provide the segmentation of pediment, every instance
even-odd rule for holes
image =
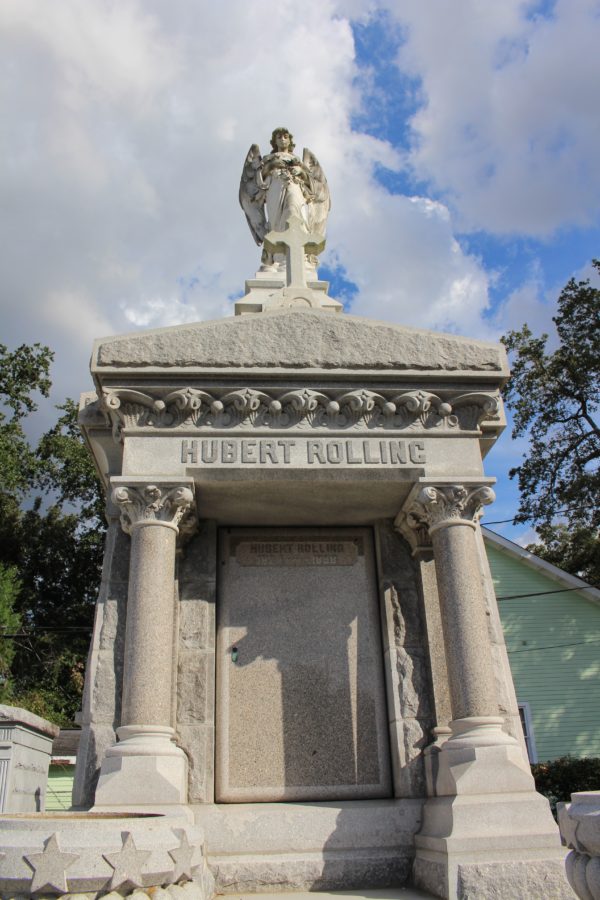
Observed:
[[[267,371],[311,370],[328,372],[332,370],[372,372],[458,373],[488,375],[500,379],[509,376],[505,350],[499,344],[418,329],[346,315],[337,315],[317,310],[288,310],[284,309],[104,338],[95,342],[92,360],[92,372],[100,376],[104,373],[127,370],[150,371],[180,370],[203,372],[252,370]]]

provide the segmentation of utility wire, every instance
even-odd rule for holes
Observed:
[[[526,522],[515,522],[516,516],[509,519],[489,521],[488,522],[484,521],[481,523],[486,527],[492,524],[503,524],[507,523],[518,524],[529,524]],[[580,507],[564,508],[565,509],[557,510],[554,514],[555,517],[564,513],[572,512],[576,512],[589,508],[585,506]]]
[[[495,597],[498,602],[502,601],[548,595],[568,592],[588,590],[593,590],[595,589],[593,585],[582,585],[581,587],[577,587],[551,590],[547,591],[530,592],[518,595],[510,595]]]
[[[565,647],[569,647],[581,645],[588,645],[600,643],[600,639],[589,639],[591,640],[549,645],[545,645],[534,647],[529,647],[517,650],[506,650],[509,655],[518,653],[533,652],[539,650],[551,649]]]

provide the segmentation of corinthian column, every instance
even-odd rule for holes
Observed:
[[[422,486],[403,514],[402,531],[428,532],[432,544],[439,595],[453,719],[451,725],[454,742],[471,741],[480,745],[490,743],[504,743],[506,737],[501,729],[503,720],[499,715],[484,594],[479,565],[475,530],[484,505],[493,502],[495,496],[490,484],[466,482],[458,484],[431,483]]]
[[[122,806],[170,805],[185,803],[187,795],[187,762],[183,752],[174,742],[174,730],[172,726],[173,658],[175,611],[174,581],[176,545],[181,532],[189,533],[196,525],[192,479],[150,482],[146,478],[112,478],[112,500],[121,509],[121,524],[125,532],[131,535],[131,551],[125,641],[121,725],[117,730],[119,741],[107,751],[103,761],[95,801],[95,808]]]

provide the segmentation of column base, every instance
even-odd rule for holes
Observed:
[[[547,800],[536,792],[530,768],[517,741],[501,730],[502,718],[480,717],[451,722],[452,735],[435,754],[435,794],[425,802],[422,828],[415,839],[416,853],[413,875],[415,885],[440,897],[455,900],[469,897],[520,900],[524,897],[542,900],[562,900],[572,896],[564,871],[564,852]]]
[[[184,807],[187,801],[187,759],[184,753],[174,742],[174,730],[170,727],[129,725],[116,730],[120,741],[109,748],[102,762],[98,785],[96,789],[94,811],[115,810],[142,811],[149,808],[156,809]]]

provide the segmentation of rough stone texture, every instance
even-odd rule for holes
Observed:
[[[458,884],[457,895],[460,900],[524,900],[572,900],[573,895],[566,881],[562,861],[538,861],[531,859],[526,861],[504,862],[500,865],[486,864],[463,864],[458,867]]]
[[[406,800],[346,801],[323,803],[250,804],[204,805],[195,807],[196,821],[210,837],[209,865],[215,876],[218,891],[226,894],[286,890],[321,890],[404,884],[409,877],[414,848],[414,834],[419,829],[422,801]]]
[[[415,564],[420,575],[419,584],[423,607],[423,615],[425,621],[431,671],[432,691],[434,710],[434,722],[436,726],[447,726],[452,718],[452,714],[440,607],[435,568],[435,562],[431,551],[418,554]]]
[[[193,879],[196,889],[180,893],[170,891],[169,900],[211,900],[214,882],[207,869],[202,829],[182,817],[142,816],[100,816],[89,814],[49,814],[38,816],[6,816],[0,824],[0,844],[4,850],[0,861],[0,896],[11,897],[18,895],[25,897],[85,893],[92,896],[116,891],[119,897],[137,888],[143,892],[162,885],[166,887],[184,878]]]
[[[215,682],[215,628],[217,541],[215,523],[201,519],[197,534],[183,547],[178,564],[178,668],[176,692],[176,724],[177,740],[188,758],[188,799],[190,803],[212,802],[214,798],[214,708]]]
[[[214,723],[208,725],[179,725],[177,731],[177,742],[186,754],[188,761],[188,803],[211,803],[214,798]]]
[[[422,751],[427,743],[430,729],[435,723],[433,717],[433,695],[422,599],[417,588],[415,570],[407,543],[394,531],[391,521],[383,521],[378,524],[376,532],[383,627],[383,639],[395,796],[424,796],[424,775]]]
[[[251,315],[96,340],[92,360],[92,371],[101,371],[107,367],[130,368],[153,367],[206,368],[325,369],[445,371],[483,371],[500,377],[509,375],[505,352],[501,345],[347,316],[332,316],[326,311],[277,310],[259,315]]]
[[[182,649],[179,653],[177,684],[177,722],[178,726],[185,724],[204,724],[213,720],[214,696],[212,669],[214,665],[214,651],[206,651]]]
[[[122,532],[116,509],[110,507],[102,577],[96,609],[93,635],[87,664],[81,721],[82,731],[78,754],[73,792],[73,805],[79,808],[89,808],[93,803],[102,758],[115,739],[115,730],[120,722],[123,661],[130,546],[130,538]]]
[[[380,629],[371,538],[368,529],[336,529],[242,530],[226,529],[221,533],[220,612],[218,635],[217,768],[217,798],[222,802],[304,799],[308,800],[390,796],[388,735],[381,663]]]
[[[431,859],[415,859],[413,871],[414,881],[424,890],[430,891],[433,895],[451,900],[573,900],[573,894],[566,881],[561,860],[540,860],[533,856],[524,860],[513,860],[506,858],[495,864],[471,862],[453,866],[450,885],[446,866]]]

